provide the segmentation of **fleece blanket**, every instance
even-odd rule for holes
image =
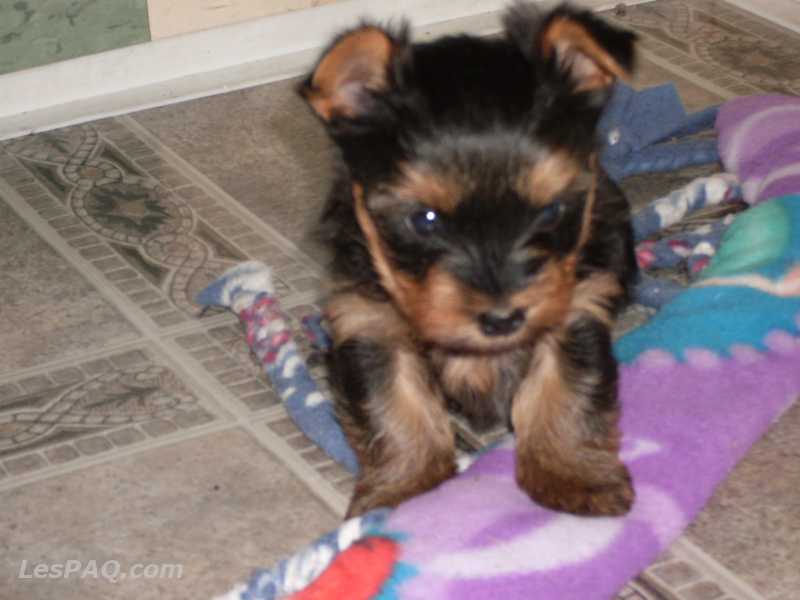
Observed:
[[[727,170],[737,174],[741,179],[744,199],[752,204],[787,194],[796,193],[800,190],[800,98],[774,94],[739,98],[726,103],[717,115],[716,126],[718,132],[720,157]]]
[[[313,599],[505,599],[582,600],[611,598],[629,580],[655,559],[681,532],[711,496],[715,486],[800,393],[800,189],[795,187],[792,193],[764,201],[740,215],[723,235],[720,249],[694,285],[666,304],[649,322],[620,339],[614,348],[620,362],[623,444],[622,456],[632,472],[637,498],[631,513],[620,518],[590,518],[555,513],[533,504],[515,485],[513,443],[511,439],[483,453],[457,477],[391,511],[381,510],[347,522],[306,549],[271,569],[260,570],[226,597],[247,600],[272,598]],[[288,384],[304,367],[285,332],[287,323],[273,303],[268,281],[262,272],[261,290],[236,273],[205,301],[233,306],[248,327],[248,341],[276,379]],[[302,410],[304,403],[331,416],[329,400],[289,385],[280,388],[283,398]],[[782,174],[769,171],[754,178],[782,179]],[[725,157],[726,130],[720,129],[721,153]],[[717,123],[725,123],[725,106],[721,108]],[[270,313],[263,321],[252,316]]]

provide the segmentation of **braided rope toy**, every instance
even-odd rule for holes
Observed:
[[[679,294],[686,287],[677,282],[653,277],[646,272],[661,268],[673,268],[685,263],[692,279],[696,279],[714,255],[724,233],[733,221],[733,214],[710,225],[705,225],[655,241],[648,239],[665,229],[679,222],[687,216],[704,208],[718,205],[741,198],[741,188],[736,175],[721,173],[696,179],[685,186],[653,201],[634,215],[632,221],[634,238],[637,243],[635,254],[640,271],[638,280],[633,291],[634,302],[653,308],[658,308]]]
[[[335,418],[332,403],[320,390],[309,373],[292,335],[289,317],[282,310],[276,297],[270,269],[261,263],[253,261],[237,265],[197,295],[197,303],[206,306],[219,306],[228,308],[238,315],[246,330],[247,341],[285,405],[288,413],[304,433],[324,451],[351,472],[357,472],[358,464],[356,458]]]

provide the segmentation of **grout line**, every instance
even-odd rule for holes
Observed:
[[[185,322],[160,328],[162,335],[180,335],[186,333],[190,333],[200,328],[209,328],[233,324],[236,318],[231,312],[228,311],[203,319],[195,317]]]
[[[128,321],[134,328],[138,330],[141,336],[149,341],[158,340],[160,333],[150,321],[147,315],[127,298],[123,292],[110,285],[101,272],[93,265],[81,257],[77,250],[69,245],[64,239],[54,233],[52,229],[35,211],[15,189],[0,177],[0,195],[9,198],[8,204],[35,232],[41,239],[47,243],[97,289]],[[160,342],[156,345],[161,346]]]
[[[9,480],[0,480],[0,491],[8,491],[32,483],[74,472],[86,468],[160,448],[209,435],[218,432],[236,429],[239,425],[229,420],[195,427],[185,431],[166,435],[162,438],[150,439],[146,442],[140,442],[124,448],[117,448],[102,452],[94,456],[81,457],[63,465],[46,467],[25,475],[14,476]]]
[[[276,434],[270,431],[266,425],[266,420],[272,415],[256,415],[244,406],[205,370],[195,367],[193,358],[186,356],[183,350],[171,339],[164,339],[160,341],[169,357],[181,367],[179,373],[184,380],[202,383],[203,397],[212,396],[222,406],[233,414],[237,425],[248,432],[260,445],[272,453],[280,463],[287,467],[295,476],[302,480],[313,493],[337,515],[343,515],[346,509],[343,498],[335,489]],[[280,405],[275,407],[276,412],[284,407]]]
[[[227,208],[238,215],[248,224],[274,240],[279,246],[291,256],[297,259],[319,277],[323,272],[322,266],[300,249],[277,230],[253,213],[215,183],[162,142],[146,128],[140,124],[132,116],[126,115],[116,118],[142,139],[159,154],[168,158],[178,170],[201,187]]]
[[[348,500],[304,460],[276,434],[270,431],[265,420],[258,423],[250,423],[242,424],[261,445],[269,450],[278,458],[280,462],[292,471],[298,478],[302,479],[311,490],[339,517],[343,517],[347,508]]]
[[[723,587],[728,594],[739,600],[764,600],[764,596],[695,544],[684,534],[669,549],[674,552],[677,557],[681,557],[687,562],[695,566],[699,566],[701,571]]]
[[[110,354],[146,347],[146,343],[143,337],[138,337],[129,341],[116,343],[96,349],[81,351],[64,358],[59,358],[30,367],[9,370],[0,373],[0,384],[64,368],[76,366],[82,363],[106,357]]]
[[[283,404],[279,404],[258,412],[258,418],[266,423],[272,423],[289,417],[287,412]]]
[[[267,450],[271,451],[328,506],[337,514],[344,514],[343,497],[324,479],[264,426],[259,428],[253,422],[253,415],[234,399],[224,387],[203,370],[196,368],[192,361],[174,341],[164,337],[171,334],[161,332],[123,293],[107,283],[97,268],[85,262],[78,252],[59,236],[52,235],[52,230],[15,190],[0,177],[0,194],[10,200],[6,203],[47,243],[97,289],[140,333],[144,342],[149,342],[171,365],[185,384],[189,386],[199,399],[213,403],[223,416],[234,416],[236,424],[250,432]],[[9,485],[16,485],[19,480],[15,478]]]
[[[81,350],[79,355],[73,354],[67,357],[59,358],[30,367],[13,369],[0,373],[0,383],[4,383],[54,370],[77,365],[81,363],[105,357],[110,353],[115,353],[145,347],[147,339],[141,333],[140,328],[136,328],[138,337],[122,342],[118,342],[96,349]],[[174,326],[164,327],[159,333],[159,337],[175,337],[198,332],[205,332],[214,327],[238,324],[238,320],[229,312],[227,312],[205,320],[194,319]],[[79,275],[84,276],[82,269]],[[112,305],[117,310],[117,304]]]
[[[626,587],[634,591],[638,595],[634,598],[629,599],[631,600],[637,600],[641,598],[645,600],[668,600],[664,595],[656,590],[639,576],[625,584]],[[614,600],[618,600],[622,597],[618,594]]]
[[[114,306],[143,337],[148,338],[157,337],[158,333],[150,322],[148,315],[129,300],[123,292],[110,285],[101,272],[91,262],[87,261],[46,223],[17,191],[0,177],[0,195],[8,198],[7,204],[35,231],[40,238],[48,244],[86,279]]]

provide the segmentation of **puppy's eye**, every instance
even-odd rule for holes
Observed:
[[[436,211],[429,209],[417,211],[410,215],[407,220],[409,226],[419,235],[426,236],[434,233],[440,229],[441,223],[441,219]]]
[[[542,209],[539,213],[536,220],[536,227],[540,230],[546,230],[555,227],[558,223],[564,211],[564,205],[558,201],[553,201]]]

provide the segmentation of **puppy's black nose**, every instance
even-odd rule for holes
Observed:
[[[520,309],[513,310],[497,310],[480,314],[477,318],[481,329],[483,333],[489,336],[497,336],[508,335],[515,332],[521,327],[525,320],[524,310]]]

